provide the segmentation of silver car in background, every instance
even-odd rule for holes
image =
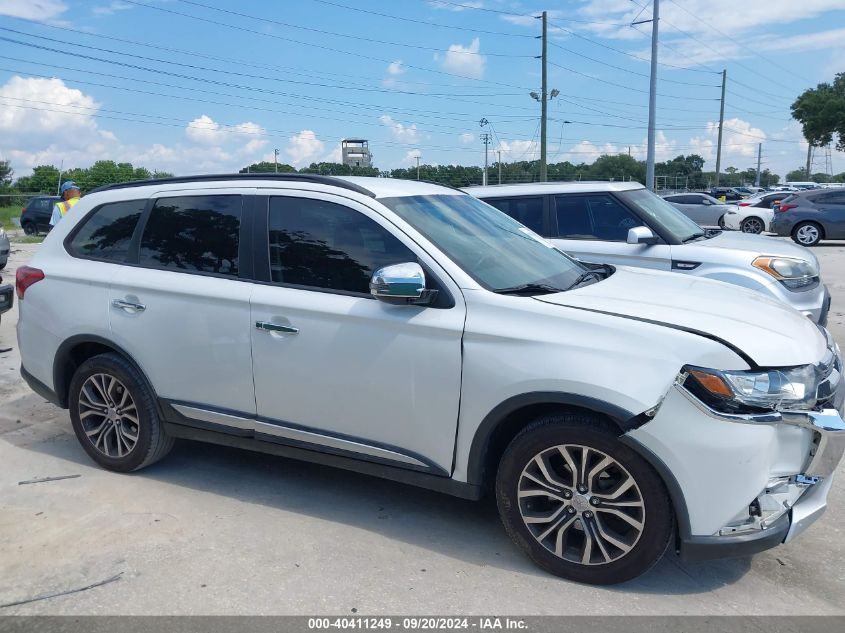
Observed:
[[[10,252],[10,242],[9,238],[7,234],[2,226],[0,226],[0,271],[6,266]]]
[[[664,195],[663,198],[700,226],[725,228],[725,220],[727,215],[736,211],[736,205],[724,203],[708,194],[700,193],[680,193]]]
[[[704,229],[680,212],[673,206],[638,183],[628,182],[574,182],[570,183],[539,183],[465,188],[467,192],[494,206],[551,241],[561,250],[585,262],[629,266],[670,271],[692,276],[713,279],[752,289],[788,304],[817,323],[826,324],[831,298],[820,277],[818,260],[810,250],[796,244],[766,236]]]

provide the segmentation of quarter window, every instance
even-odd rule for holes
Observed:
[[[556,210],[559,236],[574,239],[595,239],[609,241],[625,241],[630,228],[644,224],[610,195],[598,194],[579,196],[560,196],[556,198]]]
[[[387,265],[417,261],[416,256],[393,235],[371,219],[352,209],[335,203],[307,198],[275,197],[270,200],[269,217],[269,250],[272,281],[279,283],[369,295],[369,281],[374,271]]]
[[[533,198],[493,199],[483,200],[498,209],[532,230],[539,234],[543,234],[543,197],[537,197]]]
[[[157,200],[145,227],[141,242],[139,264],[146,266],[192,272],[199,272],[236,277],[238,273],[239,251],[239,237],[242,208],[242,197],[237,195],[205,195],[167,198]]]
[[[139,200],[104,204],[85,220],[74,236],[69,244],[69,250],[73,256],[116,262],[123,262],[128,252],[129,244],[145,205],[145,201]]]

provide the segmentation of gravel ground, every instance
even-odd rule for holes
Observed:
[[[562,581],[538,570],[513,547],[501,528],[492,502],[469,502],[348,472],[233,449],[183,442],[162,462],[136,475],[118,475],[96,467],[77,444],[66,413],[33,394],[21,381],[15,332],[16,310],[4,315],[0,330],[0,352],[0,596],[0,605],[117,579],[86,591],[0,609],[0,614],[493,614],[726,614],[845,614],[842,597],[845,593],[845,483],[840,472],[826,515],[797,541],[751,558],[686,565],[669,555],[644,577],[615,588],[596,588]],[[840,344],[845,345],[845,246],[823,244],[816,249],[834,299],[830,325]],[[37,244],[14,244],[5,280],[36,251]],[[78,474],[76,478],[19,486],[20,480]]]

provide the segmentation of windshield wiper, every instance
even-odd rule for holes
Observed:
[[[570,290],[574,288],[584,282],[591,277],[595,277],[598,282],[603,278],[603,274],[601,270],[586,270],[579,275],[565,290]],[[606,272],[605,275],[610,274]]]
[[[682,239],[682,243],[687,243],[705,236],[706,234],[703,232],[699,233],[695,233],[688,237],[683,240]]]
[[[561,289],[545,284],[529,283],[499,289],[492,291],[498,294],[508,295],[531,294],[545,294],[561,292]]]

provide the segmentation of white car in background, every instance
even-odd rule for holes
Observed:
[[[725,203],[708,194],[691,192],[664,195],[663,198],[700,226],[725,228],[724,221],[727,214],[736,211],[736,203]]]
[[[756,196],[739,201],[735,208],[724,216],[724,229],[738,230],[747,233],[757,234],[770,231],[770,226],[773,215],[773,206],[789,195],[789,192],[779,191],[777,192],[761,193]]]

